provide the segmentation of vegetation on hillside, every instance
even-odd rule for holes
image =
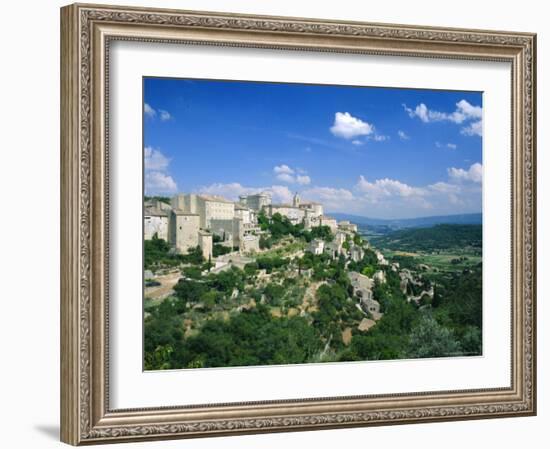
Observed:
[[[144,240],[144,269],[152,269],[162,267],[174,267],[183,264],[199,264],[205,261],[202,254],[202,251],[199,246],[193,248],[186,254],[177,254],[172,251],[169,244],[163,239],[158,238],[156,233],[151,240]]]
[[[403,251],[429,251],[444,250],[468,247],[481,251],[482,245],[482,225],[464,225],[442,224],[427,228],[420,228],[406,229],[395,231],[381,237],[371,239],[372,243],[381,248]]]
[[[316,255],[307,252],[295,257],[281,257],[272,251],[257,257],[241,269],[234,267],[218,273],[209,273],[198,248],[186,255],[172,255],[165,241],[156,238],[146,243],[146,266],[183,262],[182,277],[174,288],[174,295],[158,303],[147,305],[145,321],[145,367],[149,370],[206,367],[239,366],[338,361],[380,360],[481,354],[482,294],[482,267],[478,263],[467,268],[449,262],[445,271],[426,271],[418,257],[400,256],[401,269],[406,268],[417,275],[420,283],[409,285],[404,293],[401,289],[401,277],[388,265],[379,265],[376,253],[368,248],[360,261],[354,262],[342,257],[335,259],[326,254]],[[348,277],[350,271],[361,272],[369,276],[380,270],[385,272],[386,283],[375,282],[373,293],[383,315],[368,331],[359,331],[359,323],[370,314],[358,308],[359,298],[355,296]],[[322,229],[312,233],[281,218],[263,224],[274,231],[278,241],[290,237],[304,241],[308,238],[332,238]],[[430,285],[434,286],[433,298],[426,296],[417,303],[407,300],[407,295],[418,294]],[[443,241],[445,235],[469,235],[470,231],[459,232],[437,229],[435,241]],[[345,342],[343,336],[346,330],[351,330],[351,338]],[[427,240],[418,239],[421,247]]]
[[[147,201],[156,200],[166,204],[169,205],[171,204],[171,200],[169,197],[161,196],[144,196],[144,201]]]

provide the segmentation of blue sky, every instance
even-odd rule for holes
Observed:
[[[270,190],[275,202],[287,202],[297,190],[303,198],[322,202],[327,212],[343,212],[381,218],[402,218],[475,212],[481,212],[482,150],[482,94],[477,92],[446,91],[203,80],[144,78],[145,193],[171,195],[177,192],[202,192],[222,195],[233,200],[243,193]]]

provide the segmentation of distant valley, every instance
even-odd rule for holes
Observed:
[[[413,228],[426,228],[441,224],[452,224],[467,225],[471,224],[478,225],[482,225],[482,213],[461,214],[442,216],[433,216],[403,219],[381,219],[342,213],[330,213],[331,216],[335,217],[338,221],[347,220],[357,224],[362,232],[367,235],[386,234],[400,229]]]

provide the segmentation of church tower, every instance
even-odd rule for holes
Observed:
[[[296,192],[293,198],[293,206],[298,208],[299,206],[300,208],[300,198],[297,192]]]

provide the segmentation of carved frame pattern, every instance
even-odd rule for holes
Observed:
[[[299,430],[509,416],[532,415],[536,413],[535,317],[536,235],[536,185],[535,132],[536,36],[532,34],[361,23],[339,23],[334,21],[87,5],[73,5],[62,8],[62,116],[62,340],[62,440],[71,444]],[[513,156],[513,305],[513,361],[512,389],[388,395],[386,403],[378,397],[328,398],[237,404],[239,410],[224,415],[224,405],[212,408],[212,418],[194,416],[195,408],[151,409],[128,411],[108,410],[108,391],[107,288],[108,244],[106,220],[108,197],[108,173],[105,141],[108,135],[105,81],[109,43],[113,39],[190,43],[244,47],[282,48],[304,51],[330,51],[390,55],[511,61],[513,69],[512,140]]]

